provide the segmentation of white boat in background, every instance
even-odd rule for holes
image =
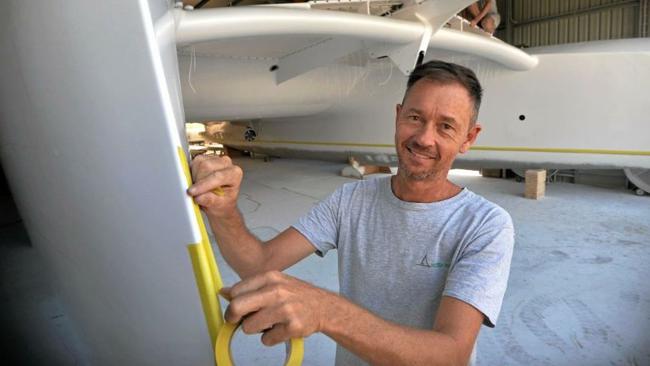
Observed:
[[[8,0],[0,13],[0,146],[0,159],[31,240],[56,279],[69,316],[81,331],[94,365],[208,364],[214,360],[186,245],[201,241],[177,153],[178,145],[187,149],[183,128],[186,121],[224,120],[216,136],[227,145],[250,150],[327,157],[357,155],[373,161],[393,161],[393,108],[402,98],[407,73],[420,61],[437,58],[454,61],[474,68],[486,90],[480,118],[485,127],[476,147],[462,159],[469,163],[503,167],[513,165],[650,168],[650,137],[647,113],[650,97],[644,87],[650,80],[650,39],[641,39],[559,46],[524,52],[493,38],[443,27],[469,0],[415,1],[386,17],[314,9],[326,3],[277,7],[249,7],[184,11],[163,0],[69,1],[40,2]]]
[[[324,158],[345,158],[351,155],[363,161],[392,164],[396,161],[393,142],[394,106],[401,101],[408,74],[421,51],[425,53],[423,60],[440,59],[462,64],[475,70],[485,89],[485,96],[479,119],[485,128],[472,150],[458,159],[459,165],[481,167],[650,168],[650,130],[646,109],[650,104],[650,96],[641,80],[650,80],[650,39],[644,38],[594,42],[520,50],[486,34],[443,27],[455,13],[450,10],[444,17],[434,18],[436,1],[430,8],[408,7],[388,17],[375,17],[310,10],[307,3],[293,9],[250,7],[185,11],[178,15],[179,63],[186,117],[192,121],[224,120],[210,128],[213,140],[235,148],[276,155]],[[222,16],[246,24],[257,24],[255,32],[266,35],[262,44],[259,37],[250,37],[250,27],[210,37],[202,29],[218,28],[223,23]],[[332,31],[332,18],[348,20],[349,28],[339,27]],[[289,19],[297,26],[287,29],[273,19]]]

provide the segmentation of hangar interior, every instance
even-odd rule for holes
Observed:
[[[649,37],[650,32],[648,22],[650,4],[647,0],[629,1],[605,0],[601,1],[587,0],[555,1],[497,0],[497,7],[501,16],[501,21],[495,33],[496,37],[516,47],[523,49],[574,43],[607,40]],[[642,195],[650,189],[650,173],[644,170],[600,169],[557,169],[549,169],[547,181],[560,181],[606,187],[624,187],[629,188]],[[275,3],[275,1],[265,1],[245,0],[232,2],[212,0],[184,1],[184,4],[199,8],[207,8]],[[507,177],[523,180],[525,176],[525,168],[536,168],[535,166],[525,167],[517,166],[515,170],[505,166],[503,171],[489,171],[486,175]],[[334,4],[346,11],[356,11],[357,3],[351,2],[347,8],[344,1],[322,1],[323,4]],[[379,1],[375,13],[381,14],[389,9],[401,6],[389,1]],[[206,136],[208,144],[213,140]],[[195,140],[203,145],[200,138]]]
[[[524,198],[526,167],[485,168],[482,175],[476,171],[456,169],[450,173],[450,180],[482,195],[505,208],[512,215],[516,230],[516,243],[508,289],[497,328],[481,330],[477,347],[478,365],[650,365],[650,266],[650,190],[650,173],[642,168],[626,172],[621,169],[546,169],[544,181],[545,197],[535,200]],[[0,322],[3,330],[0,345],[0,363],[11,365],[87,365],[108,363],[96,359],[83,333],[68,314],[66,301],[60,296],[57,283],[38,248],[31,244],[30,236],[12,196],[11,177],[0,178]],[[494,36],[521,49],[581,42],[650,37],[650,0],[496,0],[502,20]],[[233,159],[245,172],[239,206],[252,233],[263,240],[268,240],[292,224],[311,207],[341,185],[356,179],[340,175],[348,165],[344,162],[294,159],[252,153],[240,154],[233,152]],[[338,291],[336,255],[323,258],[310,257],[288,270],[289,274],[333,291]],[[282,347],[267,349],[259,344],[259,337],[238,336],[233,347],[237,365],[263,365],[276,363],[282,356]],[[334,365],[335,342],[320,333],[306,339],[305,365]],[[277,4],[283,1],[219,0],[195,0],[182,2],[197,9],[258,4]],[[215,147],[205,133],[188,130],[188,139],[197,153],[224,152],[221,146]],[[216,253],[225,283],[235,283],[239,278]],[[362,179],[372,179],[385,175],[386,171],[373,171]],[[123,341],[115,338],[115,352],[119,353]],[[382,1],[390,8],[401,2]],[[640,179],[635,186],[630,176]],[[127,365],[129,358],[118,356]]]

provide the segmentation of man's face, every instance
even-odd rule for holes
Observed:
[[[458,153],[465,153],[473,143],[481,129],[480,125],[476,124],[470,127],[470,122],[473,112],[473,104],[468,93],[460,84],[454,83],[445,84],[424,80],[419,80],[410,89],[402,105],[397,105],[396,112],[396,125],[395,142],[399,163],[399,174],[413,180],[422,180],[445,177]]]

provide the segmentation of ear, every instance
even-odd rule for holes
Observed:
[[[402,105],[400,104],[396,104],[395,120],[396,126],[402,109]]]
[[[465,140],[461,146],[459,150],[459,152],[463,154],[466,153],[475,142],[478,136],[482,129],[482,126],[477,122],[470,128],[468,132]]]

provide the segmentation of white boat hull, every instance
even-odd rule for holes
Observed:
[[[528,71],[514,71],[485,59],[430,48],[426,59],[438,58],[463,64],[475,70],[485,89],[485,95],[479,118],[484,128],[473,150],[457,159],[459,163],[481,167],[513,167],[517,166],[603,168],[633,167],[650,168],[650,127],[646,110],[650,103],[650,94],[644,91],[642,80],[650,80],[650,39],[635,39],[560,46],[529,51],[539,59],[538,66]],[[257,60],[236,58],[226,60],[198,54],[190,89],[187,76],[192,57],[183,53],[180,58],[181,77],[187,117],[191,120],[241,119],[243,123],[225,124],[220,133],[214,135],[216,140],[232,147],[278,155],[295,155],[337,158],[353,155],[381,162],[395,162],[393,142],[395,104],[401,101],[407,78],[387,59],[372,60],[359,53],[331,66],[318,68],[278,86],[269,70],[274,59]],[[255,129],[255,141],[246,141],[242,125]]]

